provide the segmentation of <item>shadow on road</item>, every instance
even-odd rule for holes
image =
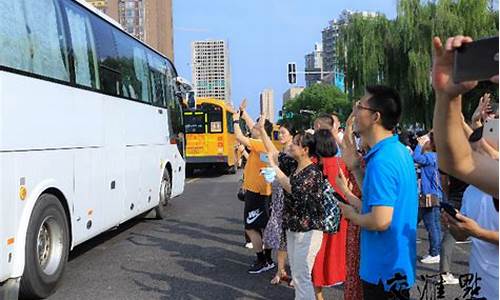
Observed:
[[[192,174],[190,174],[186,173],[186,178],[190,179],[191,178],[214,178],[221,177],[227,175],[232,175],[234,174],[229,174],[225,171],[219,170],[216,168],[205,168],[201,169],[197,169],[193,170]]]
[[[72,260],[77,258],[91,250],[96,247],[112,239],[120,234],[141,223],[146,221],[144,214],[139,216],[119,225],[117,228],[109,230],[77,246],[70,252],[68,261],[72,261]]]
[[[224,299],[235,299],[243,297],[247,299],[293,299],[293,290],[284,286],[272,287],[269,283],[270,278],[274,274],[274,270],[264,274],[256,275],[249,275],[246,271],[253,257],[239,252],[238,250],[242,245],[234,241],[234,235],[241,236],[241,231],[231,230],[187,222],[168,220],[166,224],[155,230],[162,233],[161,237],[140,233],[131,233],[127,240],[136,246],[149,247],[157,247],[162,250],[182,268],[189,278],[184,278],[142,270],[121,266],[124,271],[148,276],[149,280],[138,280],[137,276],[133,281],[138,287],[147,291],[154,291],[162,295],[160,299],[221,299],[222,294]],[[160,287],[151,285],[150,281],[160,281]],[[224,238],[229,235],[233,235],[233,240]],[[194,244],[203,239],[202,243]]]

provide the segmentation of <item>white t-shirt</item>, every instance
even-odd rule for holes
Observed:
[[[479,297],[486,297],[486,299],[499,299],[499,289],[498,285],[499,279],[499,246],[476,238],[471,238],[472,246],[469,262],[469,272],[473,274],[477,273],[477,276],[481,278],[477,285],[481,288],[479,292]],[[493,203],[492,196],[485,193],[471,185],[464,191],[461,212],[461,213],[477,222],[479,226],[486,230],[495,231],[499,231],[499,213],[497,212]]]

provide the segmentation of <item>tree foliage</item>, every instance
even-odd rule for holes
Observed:
[[[498,35],[498,11],[493,9],[492,1],[484,0],[443,0],[439,1],[399,0],[396,20],[389,20],[383,15],[367,17],[355,13],[341,29],[337,44],[337,67],[346,73],[345,82],[349,100],[358,99],[363,95],[365,86],[375,84],[383,84],[394,87],[400,94],[404,104],[403,123],[423,122],[428,125],[432,123],[434,96],[430,80],[432,59],[431,44],[433,36],[438,36],[444,41],[449,37],[460,34],[470,36],[475,39]],[[465,95],[464,108],[466,117],[470,115],[482,94],[487,91],[498,94],[496,86],[482,82],[477,89]]]
[[[301,129],[305,129],[309,128],[314,118],[321,113],[338,113],[342,119],[345,119],[350,112],[351,106],[347,99],[347,96],[341,90],[334,86],[326,84],[315,84],[303,90],[301,94],[285,104],[284,110],[285,112],[285,118],[292,122],[295,127]],[[286,115],[290,115],[290,112],[292,116],[287,118]],[[304,111],[309,111],[313,112],[312,114]]]

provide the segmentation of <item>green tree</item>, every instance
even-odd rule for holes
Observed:
[[[350,112],[351,106],[346,96],[341,90],[334,86],[326,84],[316,84],[307,88],[298,96],[285,104],[284,111],[284,117],[293,123],[296,128],[301,129],[306,129],[310,127],[314,118],[321,113],[338,113],[341,119],[345,119]],[[290,116],[291,113],[292,117],[286,117],[287,115]],[[312,114],[308,112],[309,110]]]
[[[442,40],[458,34],[468,35],[475,39],[498,35],[498,11],[493,9],[492,0],[443,0],[439,1],[399,0],[396,20],[388,20],[385,16],[365,17],[355,13],[341,29],[337,45],[338,68],[346,72],[346,84],[349,100],[360,98],[364,93],[365,85],[382,84],[394,87],[400,94],[404,104],[403,123],[423,122],[429,126],[432,122],[432,116],[434,104],[434,95],[430,80],[432,61],[431,43],[433,36],[439,36]],[[473,91],[464,96],[464,114],[469,117],[482,94],[488,91],[497,96],[497,87],[488,83],[482,83]]]

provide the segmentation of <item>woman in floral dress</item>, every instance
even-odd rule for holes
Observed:
[[[273,181],[272,186],[271,215],[263,235],[263,242],[266,247],[277,251],[277,260],[278,266],[277,271],[270,284],[278,284],[283,281],[290,283],[290,279],[286,271],[286,267],[287,250],[285,230],[283,228],[283,203],[284,197],[291,197],[288,193],[284,192],[282,187],[278,181]],[[291,157],[289,152],[293,136],[295,132],[291,125],[287,123],[281,125],[279,131],[279,141],[282,146],[282,151],[277,150],[267,134],[263,126],[260,121],[257,125],[260,130],[262,139],[268,153],[269,159],[278,164],[279,167],[288,177],[294,172],[297,166],[297,162]],[[260,120],[265,119],[261,116]]]
[[[323,219],[324,215],[323,198],[323,173],[311,160],[316,150],[314,137],[308,133],[295,135],[289,152],[297,162],[297,168],[290,177],[286,176],[274,161],[270,160],[271,166],[277,174],[276,178],[280,183],[285,191],[291,194],[291,197],[284,197],[283,219],[286,227],[287,247],[295,291],[295,299],[314,299],[315,293],[311,274],[316,256],[321,246],[323,235]]]

